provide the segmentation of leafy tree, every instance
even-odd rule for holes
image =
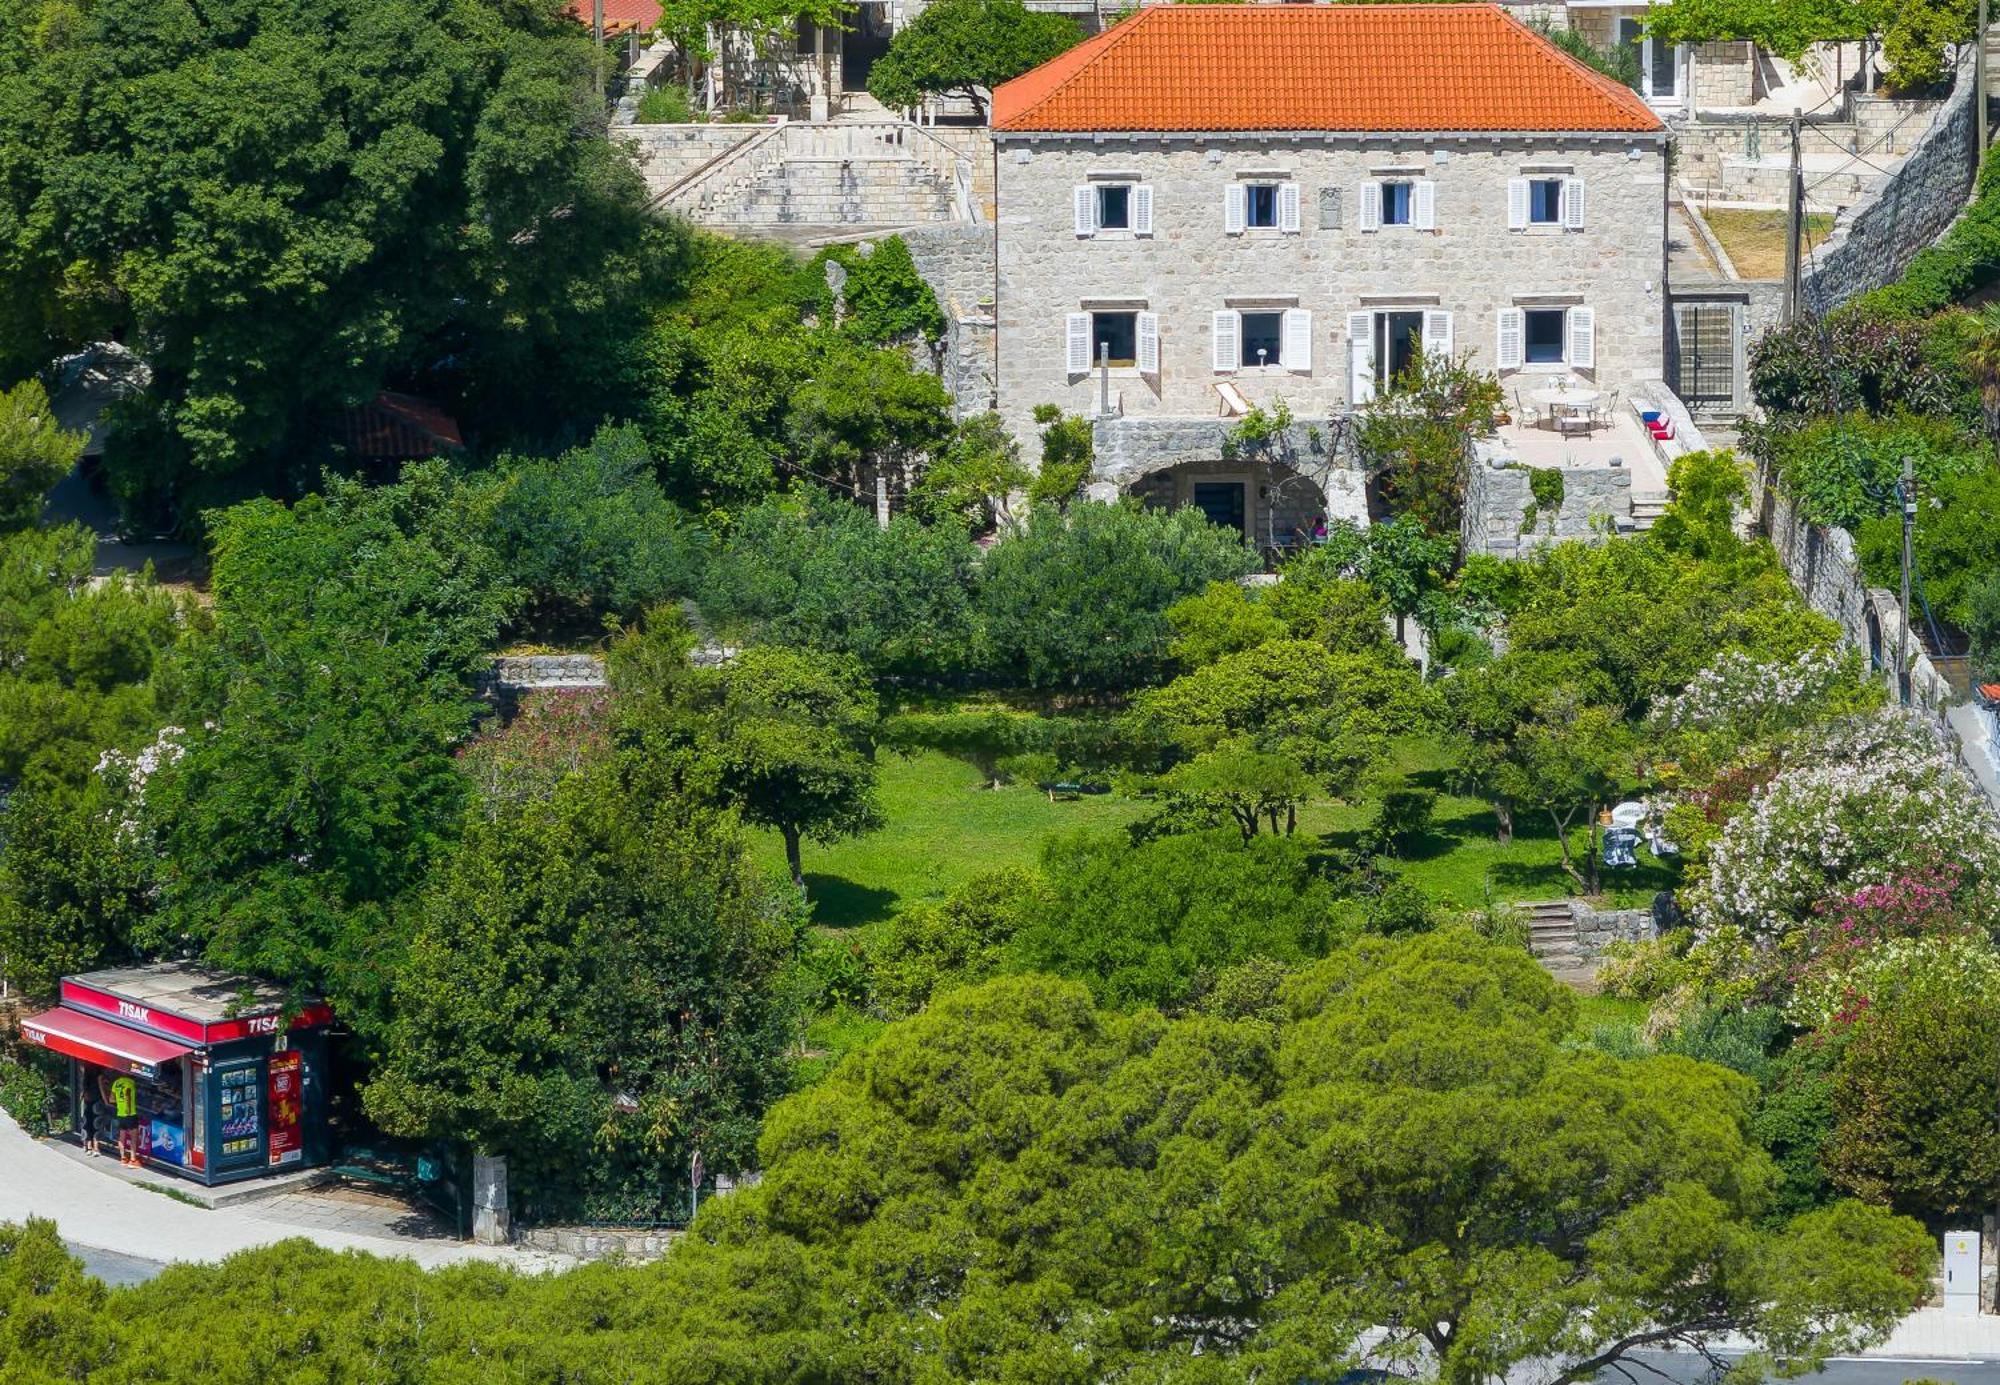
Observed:
[[[0,529],[16,529],[34,524],[40,515],[46,494],[74,467],[87,441],[86,434],[64,431],[51,411],[48,395],[38,380],[29,379],[0,392]]]
[[[984,123],[987,93],[993,88],[1061,54],[1083,38],[1082,30],[1067,16],[1027,8],[1020,0],[935,0],[895,34],[888,49],[869,72],[868,92],[889,109],[912,108],[931,95],[959,95],[971,101]]]
[[[823,252],[823,259],[839,262],[846,275],[840,291],[844,310],[843,331],[873,346],[920,341],[934,346],[944,335],[947,321],[933,290],[917,269],[905,239],[892,235],[875,244],[865,256],[858,247],[838,246]]]
[[[1506,758],[1500,777],[1513,801],[1545,809],[1557,834],[1563,867],[1581,893],[1595,895],[1599,884],[1599,808],[1608,805],[1630,777],[1635,744],[1631,728],[1617,708],[1580,703],[1572,690],[1560,689],[1548,696],[1530,721],[1521,728]],[[1580,813],[1588,829],[1587,874],[1575,868],[1569,833]]]
[[[1895,492],[1904,457],[1911,458],[1921,490],[1933,491],[1951,477],[1978,473],[1992,467],[1987,448],[1956,423],[1944,418],[1897,415],[1885,418],[1853,414],[1841,417],[1821,418],[1772,442],[1772,454],[1782,485],[1796,498],[1801,514],[1814,523],[1853,530],[1895,506]]]
[[[1866,1199],[1932,1222],[1985,1209],[2000,1173],[2000,1017],[1996,1019],[1989,987],[1965,983],[1951,967],[1935,966],[1898,991],[1864,997],[1865,1008],[1839,1045],[1831,1083],[1834,1124],[1821,1156],[1834,1184]]]
[[[1277,835],[1281,816],[1286,837],[1295,831],[1297,810],[1311,795],[1313,777],[1289,754],[1259,750],[1246,735],[1226,739],[1171,770],[1162,782],[1182,810],[1207,810],[1234,821],[1246,840],[1257,835],[1267,820],[1272,834]]]
[[[1741,545],[1735,534],[1736,512],[1748,498],[1748,477],[1732,452],[1689,453],[1674,460],[1669,469],[1669,489],[1673,497],[1665,511],[1657,518],[1651,531],[1654,541],[1666,548],[1703,561],[1725,559],[1734,555]]]
[[[1046,725],[1038,718],[996,707],[952,711],[902,713],[883,724],[883,742],[900,750],[933,749],[973,764],[989,789],[1001,786],[1003,760],[1032,751],[1049,742]]]
[[[1399,517],[1409,517],[1439,539],[1455,540],[1459,529],[1471,438],[1493,432],[1503,399],[1496,377],[1473,370],[1464,358],[1434,357],[1418,353],[1404,374],[1382,395],[1362,408],[1355,433],[1356,450],[1389,507]]]
[[[369,1115],[394,1135],[467,1140],[480,1151],[507,1155],[520,1204],[539,1215],[656,1215],[660,1189],[680,1187],[693,1148],[715,1169],[743,1167],[752,1156],[758,1116],[786,1084],[786,1017],[777,999],[776,976],[792,950],[794,922],[786,905],[758,884],[738,835],[714,812],[694,807],[643,756],[599,763],[560,782],[553,794],[470,826],[464,843],[414,906],[418,919],[397,985],[384,1058],[363,1093]]]
[[[61,1380],[82,1380],[114,1360],[115,1350],[105,1309],[110,1294],[103,1282],[89,1275],[67,1251],[54,1220],[31,1217],[24,1225],[0,1224],[0,1374],[27,1385],[52,1385]]]
[[[802,646],[853,655],[879,677],[942,678],[964,669],[974,654],[973,547],[959,526],[925,526],[899,515],[884,529],[860,507],[810,492],[796,501],[766,501],[741,515],[708,565],[699,601],[705,618],[730,639]]]
[[[1174,603],[1164,614],[1173,633],[1168,652],[1186,672],[1201,668],[1229,655],[1241,653],[1286,634],[1286,625],[1271,608],[1261,589],[1252,589],[1232,581],[1211,582],[1203,591]]]
[[[652,459],[639,431],[629,426],[601,429],[589,444],[552,459],[510,458],[500,464],[506,481],[493,515],[493,544],[506,569],[544,611],[559,615],[562,609],[632,619],[649,606],[671,598],[691,595],[697,586],[707,540],[666,497],[654,475]]]
[[[160,856],[161,909],[148,926],[147,943],[192,948],[214,962],[325,995],[364,1034],[384,1019],[400,941],[399,906],[447,851],[458,831],[471,784],[450,759],[477,712],[472,690],[513,597],[486,542],[489,493],[455,484],[440,465],[410,467],[403,482],[373,489],[339,479],[290,508],[264,499],[212,514],[214,630],[191,642],[184,655],[187,712],[179,757],[163,764],[146,792],[143,819]]]
[[[935,374],[916,368],[902,351],[854,346],[835,335],[816,340],[806,378],[794,387],[786,411],[784,433],[790,452],[809,475],[842,484],[850,493],[859,493],[865,464],[895,473],[913,468],[917,459],[943,447],[953,435],[950,397]]]
[[[950,440],[933,458],[910,493],[910,505],[920,516],[933,523],[951,519],[966,524],[975,533],[988,533],[1005,519],[1008,496],[1029,486],[1031,478],[1019,460],[1019,448],[997,414],[989,411],[960,422]]]
[[[1922,486],[1912,544],[1915,573],[1931,612],[1957,630],[1964,630],[1975,621],[1975,594],[1980,583],[2000,567],[2000,469],[1988,466],[1975,471],[1942,477],[1927,495]],[[1856,548],[1869,584],[1895,588],[1900,580],[1902,549],[1902,520],[1899,512],[1870,518],[1856,531]]]
[[[152,385],[123,407],[107,459],[121,498],[158,522],[192,520],[195,508],[264,484],[303,489],[326,456],[327,417],[394,379],[425,375],[466,395],[489,428],[546,429],[553,420],[595,419],[618,395],[621,356],[671,233],[648,226],[638,172],[610,143],[576,135],[601,121],[588,38],[554,10],[405,2],[375,6],[364,24],[334,0],[223,10],[111,0],[75,10],[36,0],[9,0],[0,41],[0,82],[11,92],[0,120],[0,159],[13,171],[0,202],[0,378],[21,375],[84,343],[113,338],[141,343]]]
[[[995,545],[986,556],[978,599],[982,631],[992,669],[1001,679],[1040,688],[1106,691],[1143,682],[1164,665],[1171,636],[1165,613],[1173,603],[1214,581],[1242,575],[1252,569],[1256,557],[1237,535],[1211,525],[1192,507],[1172,512],[1146,510],[1131,504],[1079,503],[1065,511],[1036,507],[1024,528]]]
[[[1016,929],[1011,949],[1013,969],[1050,972],[1083,981],[1102,1004],[1120,1009],[1136,1005],[1183,1006],[1200,993],[1221,969],[1255,956],[1292,964],[1321,956],[1336,938],[1333,889],[1314,873],[1310,849],[1298,839],[1224,831],[1161,836],[1134,846],[1121,834],[1053,838],[1044,848],[1041,866],[1048,888],[1048,901]]]
[[[1094,426],[1091,419],[1081,416],[1065,415],[1057,404],[1045,404],[1034,407],[1033,418],[1040,427],[1041,460],[1029,493],[1031,503],[1065,508],[1078,496],[1094,465]]]
[[[875,1007],[892,1018],[917,1012],[943,991],[989,979],[1007,968],[1013,938],[1048,902],[1048,888],[1035,872],[1014,868],[977,875],[942,901],[918,903],[902,910],[871,932],[866,944]]]
[[[61,977],[136,959],[133,939],[153,906],[156,885],[153,859],[123,820],[127,805],[111,787],[98,780],[76,791],[49,785],[19,789],[9,799],[0,822],[7,848],[0,855],[0,972],[24,995],[33,999],[54,998]]]
[[[747,822],[776,829],[782,836],[793,885],[805,889],[800,846],[804,836],[825,842],[866,832],[881,824],[872,754],[879,716],[875,696],[858,661],[849,656],[759,646],[746,650],[716,674],[720,695],[690,769],[689,784],[716,801],[738,808]]]
[[[1193,753],[1229,736],[1246,735],[1263,751],[1283,753],[1320,778],[1336,796],[1350,792],[1364,770],[1384,751],[1389,737],[1427,723],[1435,710],[1414,666],[1399,655],[1337,654],[1303,640],[1276,640],[1224,658],[1137,697],[1131,715],[1135,738]]]
[[[1971,639],[1971,654],[1980,677],[2000,681],[2000,572],[1991,572],[1969,584],[1966,596],[1966,619],[1965,628]]]

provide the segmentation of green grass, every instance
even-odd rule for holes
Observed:
[[[1148,804],[1108,794],[1052,803],[1030,786],[986,790],[973,767],[937,752],[882,755],[881,794],[886,826],[867,836],[826,845],[805,843],[804,863],[817,923],[844,929],[884,919],[914,902],[942,898],[977,873],[1005,866],[1033,866],[1046,836],[1083,827],[1118,828],[1152,811]],[[1487,902],[1562,898],[1569,892],[1556,836],[1546,814],[1519,813],[1513,842],[1502,846],[1496,839],[1497,820],[1486,802],[1445,792],[1445,755],[1436,743],[1414,738],[1397,746],[1396,765],[1410,780],[1440,792],[1433,830],[1415,845],[1401,869],[1446,908],[1471,909]],[[1679,871],[1642,853],[1638,868],[1604,873],[1605,900],[1614,907],[1644,907],[1659,889],[1676,885]],[[1370,808],[1328,801],[1306,806],[1299,830],[1322,836],[1330,845],[1352,848]],[[755,857],[770,870],[783,871],[782,843],[775,832],[754,833]],[[1579,825],[1571,834],[1579,869],[1588,850],[1587,832]]]
[[[887,1021],[848,1006],[843,1005],[814,1016],[808,1025],[804,1040],[804,1053],[794,1065],[798,1086],[808,1086],[825,1076],[848,1054],[866,1047],[887,1027]]]
[[[976,874],[1002,867],[1034,865],[1045,837],[1080,827],[1119,828],[1150,811],[1146,804],[1105,794],[1055,802],[1030,786],[985,789],[974,767],[935,751],[906,756],[885,752],[880,758],[880,792],[886,827],[867,836],[829,844],[804,843],[801,854],[817,923],[842,929],[883,919],[915,902],[942,898]],[[777,872],[784,869],[782,841],[775,832],[755,832],[753,846],[755,858]]]

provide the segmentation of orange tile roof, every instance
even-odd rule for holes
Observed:
[[[661,19],[663,8],[661,0],[604,0],[604,21],[606,34],[616,34],[631,31],[646,33],[654,29]],[[593,21],[592,0],[573,0],[568,12],[588,27]]]
[[[1499,132],[1657,132],[1663,126],[1634,91],[1573,59],[1491,3],[1382,4],[1148,5],[1098,36],[994,90],[991,121],[995,132],[1213,131]]]

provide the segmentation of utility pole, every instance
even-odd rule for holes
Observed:
[[[1987,34],[1989,19],[1988,0],[1979,0],[1977,18],[1977,50],[1975,76],[1975,98],[1977,141],[1973,162],[1975,178],[1988,143],[1987,64]]]
[[[605,53],[604,0],[592,0],[592,31],[594,47],[594,66],[596,94],[601,106],[605,93]]]
[[[1911,682],[1909,672],[1909,652],[1911,617],[1912,557],[1912,538],[1916,507],[1916,487],[1913,459],[1906,455],[1902,460],[1902,468],[1899,490],[1902,506],[1901,614],[1897,668],[1899,704],[1907,707],[1911,700]]]
[[[1790,156],[1788,186],[1788,217],[1786,237],[1785,284],[1782,320],[1787,323],[1795,321],[1799,310],[1801,267],[1801,239],[1803,228],[1803,187],[1801,165],[1802,110],[1795,107],[1790,120]]]

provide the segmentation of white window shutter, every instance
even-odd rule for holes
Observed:
[[[1212,340],[1214,370],[1221,372],[1234,371],[1239,368],[1240,314],[1233,310],[1224,310],[1213,313]]]
[[[1373,314],[1365,313],[1349,313],[1347,320],[1350,368],[1349,403],[1356,406],[1367,402],[1374,396],[1373,327]]]
[[[1278,211],[1279,229],[1286,233],[1299,233],[1301,226],[1300,185],[1294,181],[1278,185]]]
[[[1496,356],[1496,370],[1519,370],[1523,362],[1524,319],[1522,310],[1515,308],[1502,308],[1498,314]]]
[[[1429,231],[1436,227],[1435,202],[1435,184],[1433,180],[1423,179],[1414,182],[1412,196],[1413,204],[1412,219],[1415,229]]]
[[[1528,224],[1530,191],[1529,180],[1522,177],[1508,180],[1507,199],[1507,224],[1510,231],[1525,230]]]
[[[1584,189],[1583,180],[1576,178],[1566,178],[1562,186],[1562,202],[1563,224],[1567,230],[1582,230],[1584,226]]]
[[[1357,225],[1362,232],[1373,232],[1379,230],[1381,222],[1382,196],[1381,183],[1373,181],[1360,183],[1357,204]]]
[[[1588,307],[1579,306],[1570,308],[1567,315],[1570,341],[1569,365],[1582,369],[1594,369],[1594,310]]]
[[[1241,183],[1233,182],[1225,185],[1225,233],[1233,235],[1243,233],[1246,223],[1246,187]]]
[[[1096,189],[1090,185],[1077,185],[1073,190],[1074,226],[1075,236],[1086,237],[1094,235],[1096,228]]]
[[[1453,351],[1453,320],[1450,312],[1429,309],[1425,314],[1423,329],[1423,349],[1427,357],[1449,358]]]
[[[1087,374],[1091,367],[1092,314],[1085,312],[1068,314],[1066,322],[1066,372],[1071,375]]]
[[[1135,235],[1148,236],[1153,235],[1153,189],[1150,185],[1140,184],[1134,186],[1131,193],[1133,211],[1132,224]]]
[[[1283,319],[1282,360],[1284,367],[1291,372],[1310,374],[1312,368],[1312,313],[1308,310],[1293,308],[1285,311]]]
[[[1160,368],[1158,313],[1142,311],[1136,314],[1137,364],[1141,374],[1158,375]]]

